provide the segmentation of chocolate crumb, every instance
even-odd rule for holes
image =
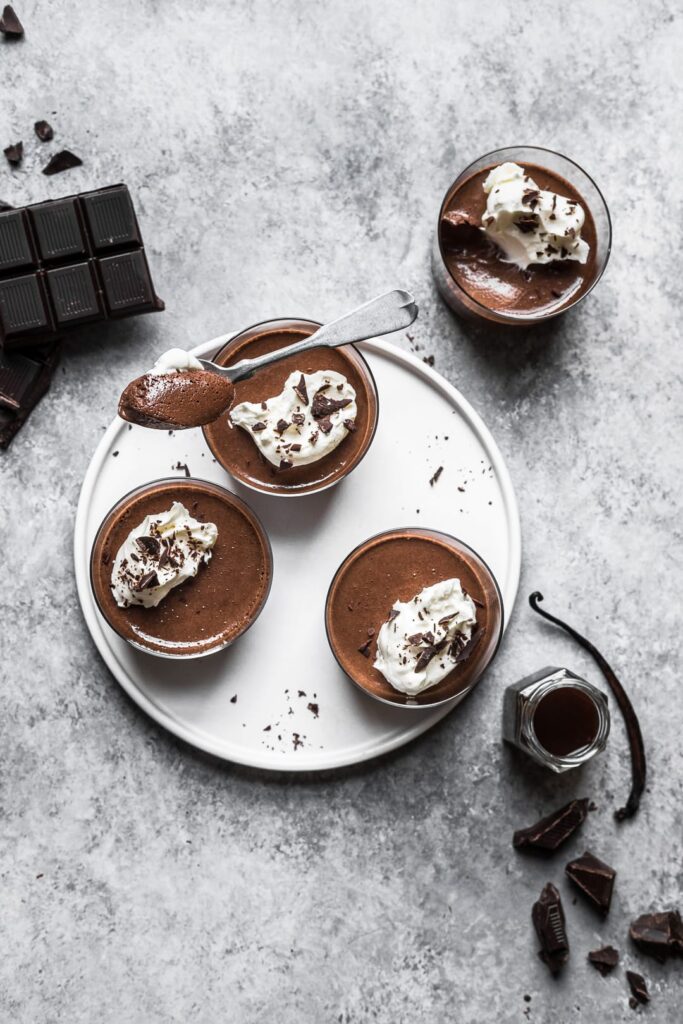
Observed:
[[[252,425],[252,432],[258,432],[262,431],[266,429],[266,422],[258,421]]]
[[[42,173],[49,176],[82,165],[82,160],[77,156],[68,150],[63,150],[52,156],[47,165],[43,168]]]
[[[435,363],[435,356],[431,354],[423,357],[423,362],[430,367],[433,367]]]
[[[307,703],[307,709],[313,714],[315,718],[319,718],[319,707],[318,703],[312,702]]]
[[[359,653],[361,653],[364,657],[369,658],[370,654],[370,650],[372,643],[372,638],[370,638],[362,644],[358,649]]]
[[[137,584],[132,589],[136,592],[140,592],[147,589],[159,586],[159,580],[155,571],[150,571],[141,577]]]
[[[294,390],[304,406],[309,404],[309,399],[304,375],[302,374],[298,383],[294,386]]]
[[[326,418],[321,419],[318,424],[321,431],[326,434],[330,433],[333,425],[331,419],[328,417],[324,417]]]
[[[23,155],[23,141],[16,142],[18,143],[8,145],[3,151],[6,158],[12,166],[16,166],[21,163]]]
[[[35,133],[39,140],[45,142],[53,139],[54,133],[50,124],[44,120],[35,121],[34,128]]]
[[[266,732],[271,731],[272,727],[271,725],[267,725],[262,731]]]
[[[230,699],[230,703],[235,704],[237,701],[237,695],[233,695]]]
[[[119,450],[116,450],[112,452],[112,457],[117,457],[119,454]]]
[[[437,469],[432,476],[429,481],[430,486],[434,486],[438,481],[443,471],[444,468],[441,464]]]
[[[19,19],[11,5],[6,5],[0,18],[0,31],[9,38],[17,39],[24,35],[24,29]]]
[[[276,425],[276,429],[279,433],[283,433],[287,430],[289,426],[289,422],[283,419],[279,419]]]
[[[343,423],[349,433],[354,433],[357,428],[355,419],[344,419]]]
[[[351,404],[351,399],[343,399],[339,400],[331,399],[322,393],[322,387],[314,396],[311,406],[311,414],[314,419],[319,420],[327,419],[334,413],[342,409]]]
[[[188,479],[191,475],[188,465],[179,461],[171,468],[178,470],[183,470]]]

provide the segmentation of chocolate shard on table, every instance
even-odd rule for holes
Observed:
[[[21,163],[23,156],[23,141],[18,141],[17,143],[11,144],[4,148],[3,152],[7,160],[11,165],[16,166]]]
[[[128,189],[123,183],[0,213],[0,348],[7,350],[25,349],[60,337],[83,324],[127,317],[162,310],[165,306],[155,293],[136,216]]]
[[[619,952],[613,946],[606,946],[588,953],[588,961],[604,976],[612,972],[619,962]]]
[[[59,343],[53,342],[35,348],[28,354],[21,353],[9,354],[0,350],[0,449],[6,449],[28,418],[30,414],[48,389],[59,359]]]
[[[548,852],[554,852],[575,833],[585,820],[589,807],[589,800],[584,798],[572,800],[567,804],[541,819],[533,825],[526,828],[515,831],[513,835],[513,846],[518,849],[527,848]]]
[[[641,951],[663,962],[670,956],[683,956],[683,921],[679,912],[675,910],[661,912],[647,913],[640,916],[631,923],[629,933],[631,938]]]
[[[39,120],[34,123],[34,131],[39,140],[44,142],[52,140],[54,133],[51,125],[45,120]]]
[[[24,33],[23,27],[19,19],[11,5],[5,5],[0,20],[0,31],[6,36],[10,38],[20,38]]]
[[[532,909],[532,921],[541,945],[539,956],[543,962],[547,965],[553,976],[557,975],[568,960],[569,954],[569,945],[566,932],[564,912],[559,892],[552,883],[547,883],[542,890],[539,900],[534,903]]]
[[[75,154],[68,150],[61,150],[50,158],[47,165],[43,168],[42,173],[48,176],[63,172],[64,171],[82,165],[82,160]]]
[[[627,980],[632,994],[631,1004],[634,1009],[638,1003],[643,1004],[649,1002],[650,997],[645,980],[642,975],[636,972],[628,970],[626,973]]]
[[[582,856],[568,863],[565,870],[568,877],[594,906],[606,915],[610,907],[616,873],[614,869],[586,850]]]

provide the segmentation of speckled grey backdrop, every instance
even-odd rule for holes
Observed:
[[[124,179],[134,192],[165,314],[83,335],[68,345],[54,388],[0,464],[2,711],[2,1021],[15,1022],[257,1022],[461,1024],[630,1020],[623,970],[604,980],[585,963],[586,950],[610,940],[646,973],[653,991],[649,1021],[675,1022],[682,998],[681,967],[640,961],[624,940],[628,919],[645,908],[680,902],[682,881],[680,607],[681,412],[680,265],[680,175],[673,148],[683,133],[680,98],[681,3],[612,0],[571,4],[309,0],[237,2],[16,0],[28,34],[20,44],[0,43],[0,143],[24,139],[27,156],[18,172],[0,166],[0,197],[17,203]],[[503,685],[550,660],[594,674],[588,661],[519,602],[501,656],[475,695],[431,734],[387,760],[323,779],[274,778],[213,763],[165,735],[130,704],[101,663],[79,614],[71,563],[71,537],[79,484],[123,382],[168,344],[188,344],[283,311],[325,317],[397,281],[415,290],[423,311],[414,338],[485,416],[506,455],[519,494],[525,545],[521,595],[540,586],[550,604],[600,639],[634,694],[651,756],[650,788],[639,819],[619,828],[610,814],[627,789],[627,755],[618,726],[606,754],[579,777],[555,781],[529,772],[498,741]],[[583,307],[553,327],[525,335],[475,331],[454,320],[436,296],[428,268],[429,233],[441,192],[464,163],[492,147],[521,142],[549,145],[571,155],[597,176],[614,214],[615,247],[605,279]],[[549,866],[518,857],[510,846],[511,830],[573,793],[591,795],[599,806],[571,851],[589,846],[619,869],[616,899],[607,924],[567,899],[573,961],[557,983],[537,960],[528,909],[546,877],[561,878],[564,854]],[[47,180],[38,168],[62,144],[83,155],[84,167]],[[41,116],[55,124],[55,143],[40,146],[30,127]]]

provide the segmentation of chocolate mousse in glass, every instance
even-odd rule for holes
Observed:
[[[576,163],[553,151],[537,147],[511,147],[490,152],[467,166],[450,186],[441,206],[432,253],[432,265],[435,281],[444,299],[455,312],[473,319],[520,326],[542,322],[567,311],[587,296],[601,277],[609,257],[611,245],[611,221],[605,201],[595,182]],[[514,181],[509,170],[516,166],[524,174]],[[500,167],[509,171],[492,175]]]
[[[472,690],[497,652],[503,629],[503,607],[499,586],[487,565],[475,551],[461,541],[441,532],[418,528],[404,528],[381,533],[360,544],[343,562],[329,587],[325,616],[328,640],[341,669],[367,694],[385,703],[407,707],[431,707],[449,701],[459,702]],[[386,677],[396,674],[393,682]]]
[[[91,556],[91,583],[98,608],[112,629],[132,645],[152,654],[173,658],[193,658],[215,653],[233,642],[252,625],[265,605],[272,579],[272,555],[269,540],[258,518],[245,502],[218,485],[192,478],[186,480],[164,479],[137,488],[118,501],[103,520],[94,541]],[[160,581],[183,568],[183,557],[195,551],[200,562],[195,574],[172,586],[154,607],[133,603],[143,599],[158,600]],[[175,508],[180,511],[176,521],[193,524],[193,537],[173,530],[174,520],[158,528]],[[208,537],[205,553],[200,542],[205,531]],[[141,530],[147,516],[149,529]]]
[[[353,344],[336,348],[320,347],[291,357],[257,371],[250,379],[237,381],[230,411],[202,428],[214,457],[236,479],[254,490],[291,497],[323,490],[339,482],[361,462],[374,437],[378,415],[377,389],[369,366]],[[218,352],[213,361],[225,366],[288,346],[315,332],[321,325],[311,320],[279,319],[259,323],[239,333]]]

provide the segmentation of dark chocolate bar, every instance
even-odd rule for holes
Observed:
[[[33,348],[29,354],[0,352],[0,449],[6,449],[14,437],[48,389],[59,359],[59,342],[50,342]]]
[[[0,346],[6,350],[24,349],[39,342],[53,339],[82,324],[162,310],[165,306],[155,293],[134,209],[127,186],[121,184],[0,213]]]

